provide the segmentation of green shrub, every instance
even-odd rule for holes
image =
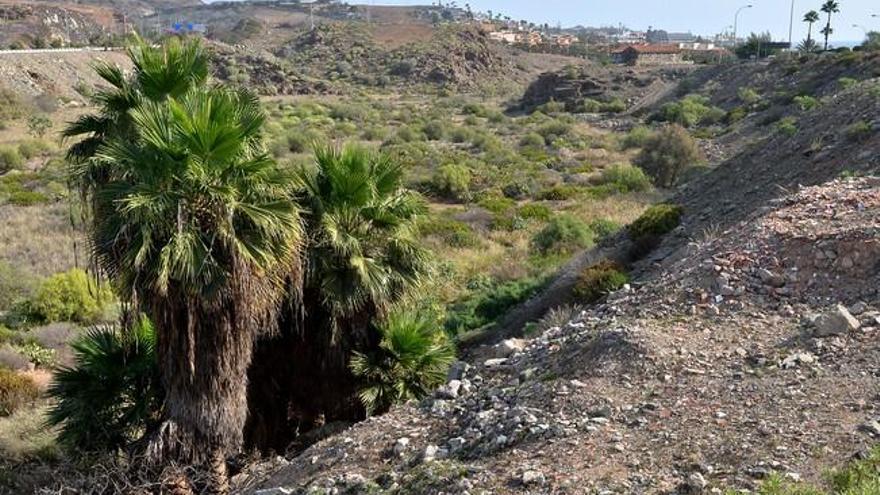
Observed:
[[[820,103],[819,100],[811,96],[805,95],[797,96],[793,99],[793,103],[802,111],[809,111],[814,109],[819,106]]]
[[[46,322],[63,321],[71,321],[83,323],[89,323],[97,321],[103,316],[106,307],[113,299],[112,294],[108,287],[102,283],[95,284],[81,268],[72,270],[54,275],[42,282],[29,306],[30,311],[38,318]]]
[[[555,100],[551,100],[535,108],[535,110],[549,115],[561,113],[565,112],[566,107],[565,103],[556,101]]]
[[[615,164],[603,170],[601,180],[602,184],[612,184],[616,186],[621,193],[646,191],[651,188],[651,180],[642,169],[628,164]]]
[[[528,220],[532,219],[542,221],[547,221],[552,217],[553,211],[546,205],[535,203],[528,203],[518,208],[517,215],[522,218]]]
[[[422,131],[429,141],[438,141],[444,139],[447,131],[445,123],[439,120],[433,120],[428,122],[422,127]]]
[[[589,227],[595,234],[598,242],[599,241],[603,240],[613,235],[619,231],[621,227],[620,224],[608,219],[598,218],[593,220],[589,223]]]
[[[535,132],[531,132],[523,136],[520,141],[520,146],[524,148],[543,148],[547,145],[543,136]]]
[[[589,98],[585,98],[578,106],[577,111],[584,113],[600,113],[602,110],[602,104],[600,101]]]
[[[23,355],[27,357],[30,362],[39,367],[50,367],[55,364],[56,358],[56,353],[54,349],[46,349],[36,342],[26,342],[26,343],[13,347]]]
[[[396,137],[401,141],[406,143],[418,141],[422,141],[426,140],[425,135],[409,126],[401,126],[396,133]]]
[[[849,89],[853,87],[859,83],[859,80],[849,77],[842,77],[838,79],[838,83],[843,90]]]
[[[754,89],[746,87],[740,87],[737,93],[739,100],[743,103],[748,105],[752,105],[759,102],[761,98],[759,94]]]
[[[683,211],[682,206],[662,203],[648,208],[643,214],[628,227],[628,233],[636,248],[635,254],[643,254],[655,247],[663,236],[674,229],[680,224]]]
[[[466,166],[455,164],[447,164],[440,167],[436,170],[432,179],[432,187],[436,193],[449,199],[460,200],[466,199],[469,193],[471,178],[471,171]]]
[[[871,136],[873,132],[871,124],[869,122],[862,120],[851,125],[845,130],[847,139],[854,142],[859,142],[867,140]]]
[[[459,248],[469,248],[478,246],[480,242],[479,236],[474,231],[468,224],[452,219],[444,217],[433,217],[435,218],[426,219],[419,224],[419,234],[427,238],[431,236],[439,238],[448,246]]]
[[[385,412],[394,404],[424,398],[445,382],[448,370],[455,359],[455,348],[445,332],[430,318],[410,312],[393,313],[383,322],[377,325],[381,340],[377,350],[368,354],[355,352],[349,363],[353,372],[365,385],[358,394],[369,415]]]
[[[483,327],[508,312],[510,308],[525,301],[543,287],[547,281],[540,278],[526,278],[519,280],[502,283],[493,283],[479,288],[472,294],[452,304],[447,310],[445,328],[452,333],[458,333]]]
[[[573,289],[573,294],[579,302],[589,303],[593,303],[600,300],[609,293],[619,289],[629,282],[629,278],[625,272],[620,266],[613,262],[608,260],[604,260],[585,269],[580,273]]]
[[[55,401],[47,419],[51,425],[60,426],[58,441],[68,448],[91,452],[114,451],[124,448],[143,436],[160,419],[163,395],[155,349],[156,341],[154,327],[143,317],[132,329],[124,330],[112,327],[91,329],[86,335],[72,343],[74,363],[71,367],[58,369],[48,393]]]
[[[686,127],[692,127],[698,125],[708,125],[720,122],[725,117],[725,112],[721,109],[710,105],[708,98],[698,95],[690,95],[677,102],[670,102],[663,105],[659,111],[652,116],[651,120],[656,121],[673,123]]]
[[[776,125],[776,129],[782,134],[789,137],[793,136],[798,133],[797,120],[793,117],[786,117],[779,121]]]
[[[0,145],[0,173],[6,172],[10,170],[19,168],[25,163],[18,149],[14,147],[6,145]]]
[[[0,368],[0,416],[8,416],[25,406],[33,403],[41,396],[39,388],[35,382],[29,377],[4,368]]]
[[[536,132],[544,138],[545,143],[552,143],[555,139],[566,136],[571,132],[572,127],[569,123],[559,120],[552,120],[540,126]]]
[[[52,146],[44,140],[38,139],[29,139],[19,143],[18,148],[19,154],[25,159],[29,159],[46,154],[52,150]]]
[[[562,201],[571,199],[579,195],[582,191],[579,187],[567,184],[557,185],[542,190],[539,194],[539,199],[553,201]]]
[[[496,196],[486,196],[478,201],[478,205],[494,213],[499,214],[507,212],[516,206],[516,202],[509,198]]]
[[[35,137],[42,138],[45,134],[53,125],[52,121],[44,115],[32,115],[28,120],[28,132]]]
[[[586,223],[572,215],[560,215],[551,219],[546,226],[532,238],[532,247],[541,254],[568,254],[576,250],[589,247],[594,243],[595,235]]]
[[[33,276],[14,266],[4,261],[0,261],[0,312],[9,311],[19,303],[30,298],[37,288],[37,281]]]
[[[8,203],[17,206],[29,206],[48,202],[50,198],[44,193],[32,191],[12,191],[7,198]]]
[[[461,112],[465,115],[477,116],[482,117],[487,114],[487,109],[483,105],[476,103],[469,103],[464,105]]]
[[[628,132],[621,142],[621,146],[624,150],[636,148],[641,148],[648,140],[651,137],[652,133],[651,129],[645,126],[636,126]]]
[[[474,131],[472,129],[465,127],[457,127],[451,131],[449,135],[450,140],[454,143],[462,143],[469,142],[473,139],[474,135]]]
[[[635,164],[652,177],[654,184],[660,187],[671,187],[676,185],[682,173],[689,166],[701,161],[702,155],[695,141],[685,129],[677,125],[671,125],[665,127],[648,140],[634,161]]]
[[[601,110],[606,113],[621,113],[626,111],[627,107],[626,103],[619,97],[616,97],[611,100],[607,102],[602,104]]]
[[[725,117],[725,122],[729,125],[735,124],[745,118],[748,114],[748,110],[743,107],[735,107],[729,111]]]

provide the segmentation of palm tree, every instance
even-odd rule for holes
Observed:
[[[274,324],[286,277],[296,278],[302,226],[290,193],[291,178],[281,173],[265,152],[262,140],[264,117],[257,98],[246,92],[204,85],[205,78],[162,79],[181,68],[162,68],[172,44],[157,48],[141,46],[133,51],[137,77],[137,104],[119,118],[129,127],[88,136],[99,141],[90,159],[80,160],[70,175],[91,205],[90,239],[96,264],[109,276],[120,297],[145,313],[156,324],[158,362],[166,397],[165,419],[147,448],[147,457],[156,461],[173,460],[206,468],[212,476],[206,490],[220,492],[226,491],[225,457],[240,447],[246,414],[246,374],[257,332]],[[155,66],[139,67],[138,55]]]
[[[827,13],[828,19],[826,26],[823,28],[822,33],[825,39],[824,46],[824,50],[828,51],[828,44],[830,35],[833,34],[833,29],[831,25],[832,14],[840,12],[839,3],[835,0],[826,0],[821,9],[822,12]]]
[[[420,247],[415,234],[415,221],[426,211],[421,197],[403,187],[403,169],[386,156],[351,147],[342,150],[324,147],[316,151],[314,165],[297,170],[298,181],[304,186],[300,194],[308,234],[302,295],[299,301],[290,301],[279,322],[280,336],[259,342],[250,376],[250,407],[252,415],[247,429],[249,443],[264,450],[284,451],[297,431],[308,430],[324,422],[356,420],[365,417],[366,412],[357,395],[363,383],[352,374],[349,363],[353,351],[368,352],[379,348],[383,335],[370,323],[420,284],[428,269],[427,253]]]
[[[819,13],[814,10],[811,10],[804,15],[803,21],[809,24],[808,30],[807,45],[812,40],[811,36],[813,24],[819,21],[820,19]]]
[[[454,347],[440,325],[423,314],[418,315],[413,312],[399,312],[390,315],[379,327],[382,338],[378,349],[368,353],[355,352],[351,360],[350,366],[355,375],[366,382],[359,395],[369,415],[386,411],[391,405],[413,399],[420,400],[445,382],[449,367],[455,358]]]

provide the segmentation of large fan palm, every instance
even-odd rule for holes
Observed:
[[[833,35],[833,29],[831,25],[832,15],[840,12],[839,3],[835,0],[826,0],[822,6],[821,11],[827,14],[827,23],[821,32],[824,36],[824,50],[828,51],[829,38],[832,33]]]
[[[284,280],[299,273],[298,255],[302,233],[298,209],[291,200],[291,178],[281,174],[262,148],[263,113],[255,96],[221,87],[206,88],[200,81],[186,89],[154,76],[154,89],[140,88],[141,99],[124,117],[130,121],[130,132],[103,136],[92,157],[73,170],[73,179],[91,201],[93,211],[90,238],[96,263],[108,274],[122,299],[133,302],[150,317],[157,327],[157,354],[166,394],[165,421],[149,448],[150,457],[210,466],[215,475],[214,486],[223,489],[225,455],[239,447],[247,411],[246,374],[257,332],[275,323],[275,313],[284,290]]]
[[[420,246],[414,231],[415,220],[426,211],[420,196],[403,188],[403,169],[386,156],[351,147],[343,150],[323,148],[316,151],[314,164],[297,169],[298,182],[302,184],[300,202],[304,206],[307,241],[301,305],[293,305],[294,311],[285,312],[280,320],[281,336],[260,343],[251,373],[252,388],[250,394],[252,418],[249,422],[250,443],[265,449],[284,450],[296,429],[307,429],[322,421],[349,420],[364,416],[365,411],[357,396],[359,384],[348,366],[353,351],[367,352],[378,348],[382,336],[370,323],[420,283],[428,269],[427,254]],[[278,405],[276,398],[287,402]]]
[[[808,23],[808,28],[807,45],[812,41],[812,32],[813,24],[819,21],[820,19],[819,13],[814,10],[810,10],[804,15],[803,22]]]

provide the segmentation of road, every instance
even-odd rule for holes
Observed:
[[[80,47],[78,48],[59,48],[37,49],[0,50],[0,56],[5,55],[39,54],[46,53],[65,53],[88,52],[118,51],[125,49],[121,47]]]

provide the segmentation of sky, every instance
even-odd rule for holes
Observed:
[[[457,0],[460,6],[469,1],[473,10],[500,12],[514,19],[526,19],[533,22],[551,24],[597,26],[623,24],[631,29],[646,30],[649,26],[670,31],[690,31],[696,34],[708,35],[717,33],[733,25],[735,12],[739,7],[752,3],[754,8],[743,10],[739,17],[738,34],[770,31],[775,39],[788,41],[791,0],[539,0]],[[880,14],[880,0],[839,0],[841,12],[832,19],[833,34],[831,40],[841,42],[864,39],[864,29],[880,31],[880,17],[872,18],[871,14]],[[807,25],[801,22],[804,13],[812,9],[819,11],[823,0],[795,0],[795,19],[793,37],[795,42],[806,38]],[[418,5],[432,3],[431,0],[372,0],[374,5]],[[826,20],[823,14],[821,26],[814,26],[814,37]],[[370,3],[370,0],[349,0],[350,3]]]

